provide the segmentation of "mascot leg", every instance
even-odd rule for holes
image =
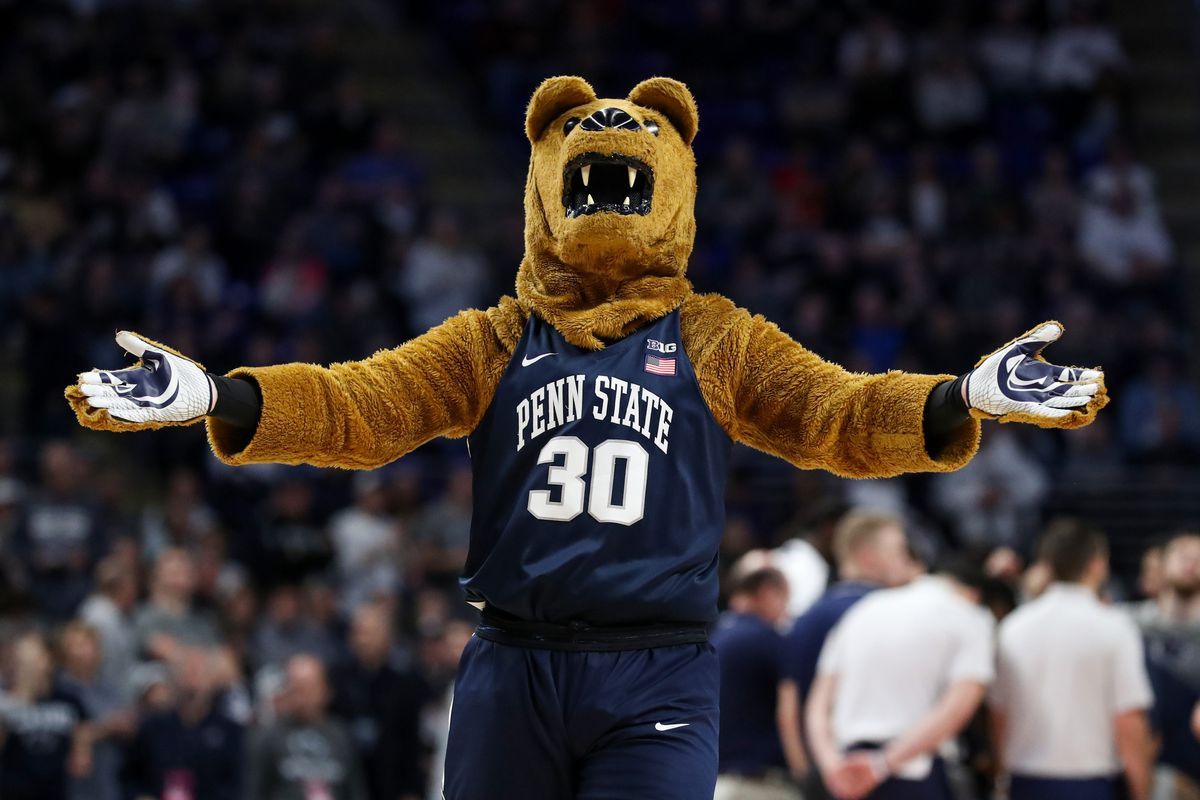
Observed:
[[[719,673],[715,650],[707,643],[613,652],[567,651],[521,647],[493,642],[475,635],[463,654],[455,687],[446,760],[444,795],[447,800],[614,800],[618,798],[653,798],[657,800],[694,800],[713,796],[717,767]]]
[[[505,646],[473,636],[463,653],[455,683],[445,767],[444,796],[447,800],[572,800],[570,761],[562,715],[551,672],[550,651]]]
[[[591,747],[582,755],[576,800],[613,800],[617,798],[653,798],[657,800],[694,800],[713,797],[718,767],[719,673],[716,653],[708,642],[615,653],[570,654],[585,655],[604,667],[605,678],[586,695],[588,709],[579,709],[576,716],[582,720],[594,714],[597,720],[606,720],[606,729],[593,739]]]

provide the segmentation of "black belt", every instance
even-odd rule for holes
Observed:
[[[609,651],[636,650],[708,642],[709,624],[702,622],[653,623],[629,625],[601,625],[578,621],[566,623],[553,623],[522,620],[486,607],[475,633],[481,638],[507,645],[544,649],[576,651]]]

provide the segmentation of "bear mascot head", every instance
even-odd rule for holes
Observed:
[[[593,349],[625,336],[644,323],[676,308],[692,290],[684,274],[695,236],[696,169],[691,145],[698,129],[698,115],[694,99],[684,83],[658,76],[637,84],[625,99],[600,99],[582,77],[561,76],[548,79],[535,91],[528,108],[525,127],[532,151],[525,194],[525,255],[517,277],[518,299],[537,312],[577,346]]]

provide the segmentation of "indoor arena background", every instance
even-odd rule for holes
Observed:
[[[1104,365],[1113,402],[1092,426],[1072,434],[989,424],[980,456],[961,473],[850,483],[737,449],[722,564],[752,549],[811,547],[827,555],[832,522],[849,506],[881,507],[904,515],[916,555],[927,564],[951,549],[986,558],[998,607],[1017,595],[1039,531],[1064,514],[1103,529],[1113,546],[1113,601],[1135,602],[1160,589],[1153,546],[1200,521],[1200,409],[1193,324],[1200,249],[1200,7],[1184,1],[819,2],[815,0],[388,2],[384,0],[5,0],[0,3],[0,688],[8,691],[39,669],[60,671],[105,731],[85,764],[68,747],[47,748],[46,763],[2,764],[0,790],[17,773],[70,775],[72,798],[135,798],[153,775],[179,798],[235,798],[264,755],[241,744],[273,719],[287,659],[311,652],[328,670],[330,719],[350,732],[345,764],[357,763],[375,800],[435,797],[449,686],[473,620],[454,583],[470,529],[470,476],[464,442],[438,441],[376,473],[218,464],[197,428],[115,436],[81,431],[61,394],[81,369],[124,364],[112,332],[132,328],[200,359],[210,371],[296,360],[323,363],[363,357],[511,290],[522,251],[523,111],[533,88],[549,74],[583,74],[603,96],[623,96],[639,79],[662,73],[687,82],[700,104],[698,238],[688,273],[699,291],[719,291],[774,320],[809,348],[856,371],[965,372],[979,355],[1047,317],[1063,321],[1068,333],[1052,350],[1057,364]],[[154,762],[173,729],[155,728],[163,712],[211,713],[224,717],[205,789]],[[381,648],[394,667],[370,685],[363,662]],[[53,663],[41,663],[32,630],[44,634]],[[986,775],[986,746],[967,767]]]

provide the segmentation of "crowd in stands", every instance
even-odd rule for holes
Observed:
[[[471,481],[463,443],[436,443],[377,473],[355,475],[305,468],[220,466],[196,428],[115,437],[81,434],[60,394],[79,370],[120,365],[113,331],[133,328],[222,372],[240,365],[358,359],[510,290],[520,255],[520,230],[501,231],[432,200],[431,184],[401,117],[368,100],[337,13],[305,13],[287,0],[0,2],[0,797],[8,798],[390,800],[435,797],[449,686],[473,621],[454,583],[469,538]],[[990,428],[977,461],[955,475],[852,486],[738,451],[723,562],[774,545],[796,595],[819,595],[830,573],[827,533],[843,500],[887,506],[919,521],[909,533],[922,559],[967,546],[1011,579],[1025,570],[1050,492],[1062,482],[1118,480],[1132,466],[1176,471],[1200,453],[1200,394],[1176,364],[1191,345],[1180,269],[1158,207],[1153,175],[1139,160],[1125,53],[1100,4],[1075,0],[1000,0],[995,3],[817,3],[806,0],[676,3],[446,0],[435,5],[399,4],[394,21],[435,42],[449,73],[473,88],[479,125],[506,164],[525,165],[521,118],[531,90],[548,74],[585,74],[603,96],[619,96],[651,73],[685,79],[700,101],[698,236],[689,272],[699,290],[720,291],[774,320],[817,353],[855,369],[962,373],[980,356],[1046,317],[1064,321],[1069,334],[1052,352],[1059,363],[1105,365],[1114,402],[1091,428],[1072,436]]]

